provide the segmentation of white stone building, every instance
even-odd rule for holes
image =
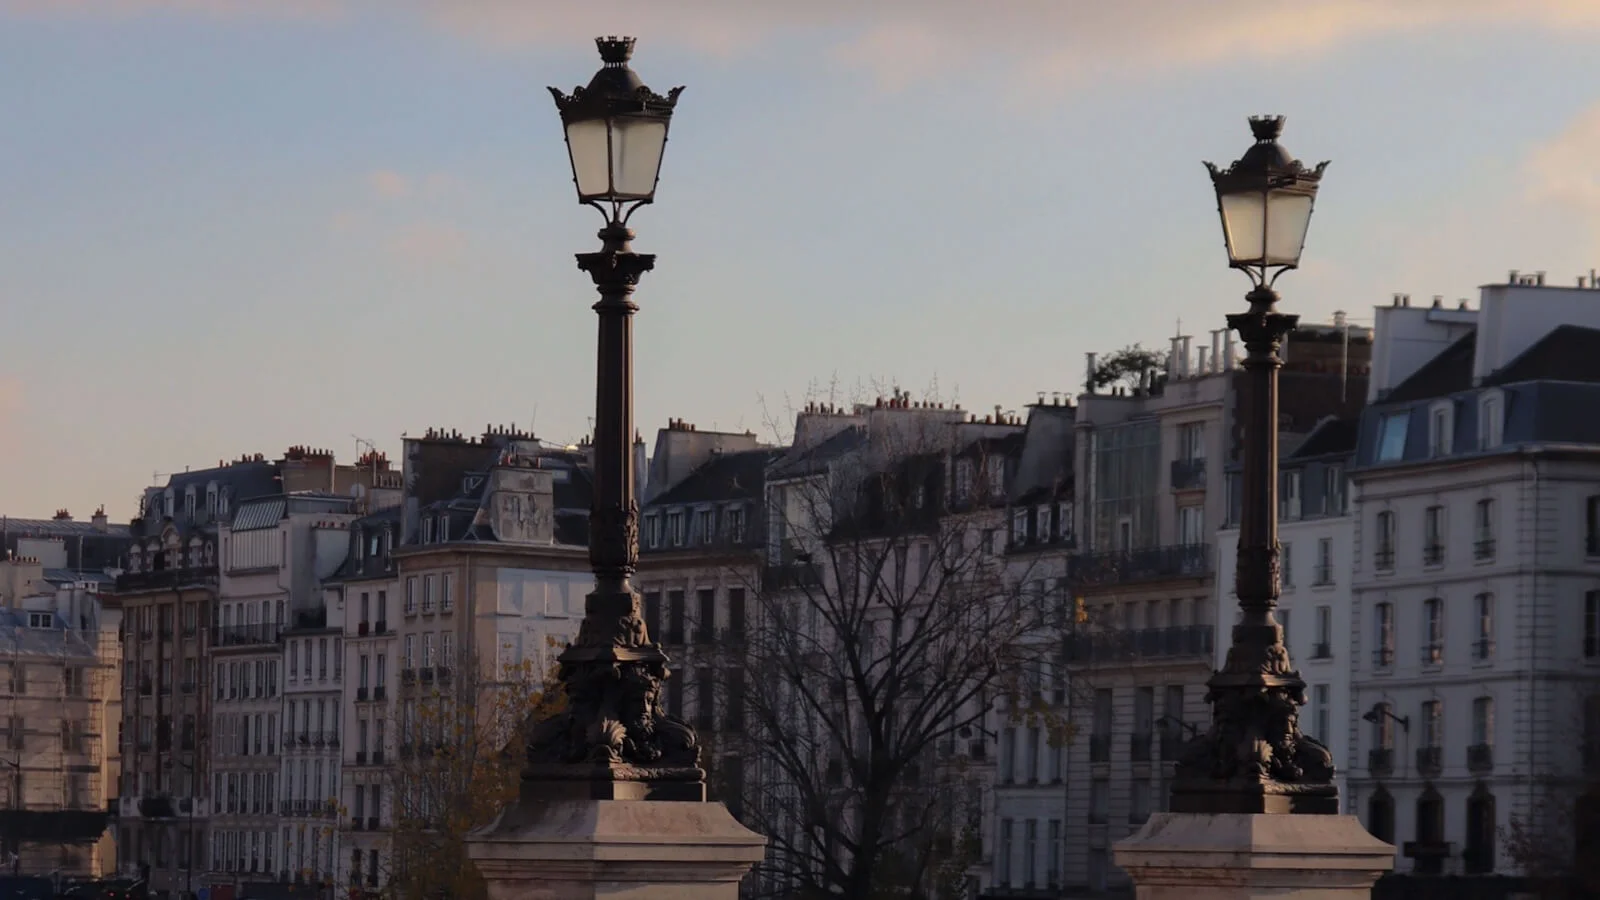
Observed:
[[[1600,694],[1600,430],[1592,411],[1600,401],[1600,287],[1586,279],[1577,289],[1547,286],[1544,277],[1513,274],[1505,283],[1483,287],[1480,308],[1411,307],[1407,297],[1379,310],[1370,406],[1363,415],[1353,475],[1355,513],[1349,803],[1374,834],[1398,845],[1400,871],[1466,873],[1515,871],[1498,839],[1514,819],[1538,827],[1578,802],[1592,779],[1600,720],[1593,699]]]

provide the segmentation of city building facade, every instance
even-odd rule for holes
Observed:
[[[1397,845],[1399,871],[1461,874],[1518,873],[1519,863],[1500,842],[1514,822],[1572,850],[1597,800],[1593,791],[1600,723],[1600,434],[1587,412],[1600,398],[1600,322],[1594,285],[1560,289],[1514,272],[1506,283],[1482,287],[1479,307],[1413,307],[1404,295],[1378,310],[1371,407],[1363,414],[1352,475],[1355,523],[1349,776],[1350,806],[1374,834]]]

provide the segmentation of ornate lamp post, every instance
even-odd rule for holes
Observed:
[[[1252,117],[1249,124],[1257,142],[1226,170],[1207,163],[1216,192],[1230,264],[1250,276],[1249,311],[1228,316],[1228,325],[1239,332],[1246,348],[1244,402],[1242,406],[1243,463],[1236,588],[1241,613],[1224,666],[1209,679],[1206,700],[1214,706],[1211,727],[1188,744],[1176,767],[1170,807],[1174,813],[1338,813],[1338,801],[1331,755],[1323,745],[1300,732],[1296,714],[1305,701],[1305,684],[1291,664],[1274,612],[1280,595],[1280,547],[1277,534],[1278,404],[1279,347],[1283,338],[1294,329],[1299,316],[1277,312],[1274,284],[1280,274],[1298,265],[1318,186],[1328,162],[1308,169],[1278,144],[1283,117]]]
[[[599,318],[593,482],[589,551],[595,582],[576,641],[560,656],[558,674],[569,698],[567,711],[530,729],[523,796],[537,799],[660,800],[705,801],[705,790],[696,735],[686,723],[664,714],[659,697],[668,659],[645,631],[638,595],[629,583],[638,563],[638,505],[634,494],[632,317],[637,308],[631,297],[641,275],[653,268],[655,256],[631,251],[628,220],[638,208],[653,201],[671,117],[681,86],[662,96],[648,89],[628,65],[635,39],[608,37],[595,40],[604,64],[588,85],[567,94],[550,87],[564,127],[579,203],[596,207],[605,218],[600,251],[577,254],[578,267],[590,275],[601,298],[593,307]]]

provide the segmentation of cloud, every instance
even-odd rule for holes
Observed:
[[[869,72],[888,88],[907,88],[919,80],[997,66],[1009,70],[1019,87],[1080,82],[1105,72],[1159,72],[1271,59],[1301,59],[1364,40],[1445,28],[1478,29],[1501,27],[1545,30],[1576,37],[1600,30],[1600,3],[1586,0],[1310,0],[1292,4],[1277,0],[1121,0],[1103,3],[1030,0],[978,3],[967,0],[813,0],[786,3],[733,0],[586,0],[388,0],[382,5],[356,0],[0,0],[0,13],[127,15],[158,12],[234,17],[401,15],[491,46],[513,48],[579,45],[598,33],[638,34],[647,46],[670,46],[723,57],[760,54],[778,37],[813,37],[825,43],[834,61]]]
[[[409,195],[412,190],[412,184],[410,179],[400,173],[390,170],[378,170],[368,174],[366,178],[367,185],[375,195],[385,198],[401,198]]]
[[[591,0],[583,5],[558,0],[408,0],[415,11],[440,27],[498,46],[570,45],[598,34],[625,31],[642,39],[720,55],[757,53],[777,35],[814,34],[830,42],[834,59],[869,71],[888,87],[907,87],[919,79],[996,63],[1029,80],[1059,83],[1081,80],[1109,69],[1159,71],[1268,59],[1298,59],[1361,40],[1439,28],[1529,27],[1570,32],[1600,30],[1600,3],[1587,0],[1324,0],[1289,4],[1276,0],[1121,0],[1111,3],[1011,0],[1001,3],[974,3],[969,0],[809,0],[805,3],[752,3],[747,0]]]
[[[1600,105],[1595,105],[1580,114],[1555,138],[1536,147],[1529,155],[1522,169],[1527,183],[1527,198],[1534,202],[1549,202],[1573,208],[1600,218]]]
[[[0,0],[0,14],[36,17],[52,16],[111,17],[130,17],[148,14],[185,14],[224,18],[330,18],[347,8],[347,0]]]
[[[390,250],[403,261],[424,266],[455,264],[463,259],[468,243],[466,233],[458,227],[447,223],[427,222],[415,222],[397,229],[388,243]]]

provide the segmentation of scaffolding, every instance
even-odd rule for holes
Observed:
[[[11,875],[56,875],[62,877],[97,877],[103,873],[109,848],[103,846],[109,810],[106,788],[115,783],[114,757],[107,754],[107,730],[117,727],[108,704],[107,685],[121,651],[115,633],[102,633],[88,617],[54,611],[0,608],[0,767],[0,873]]]

